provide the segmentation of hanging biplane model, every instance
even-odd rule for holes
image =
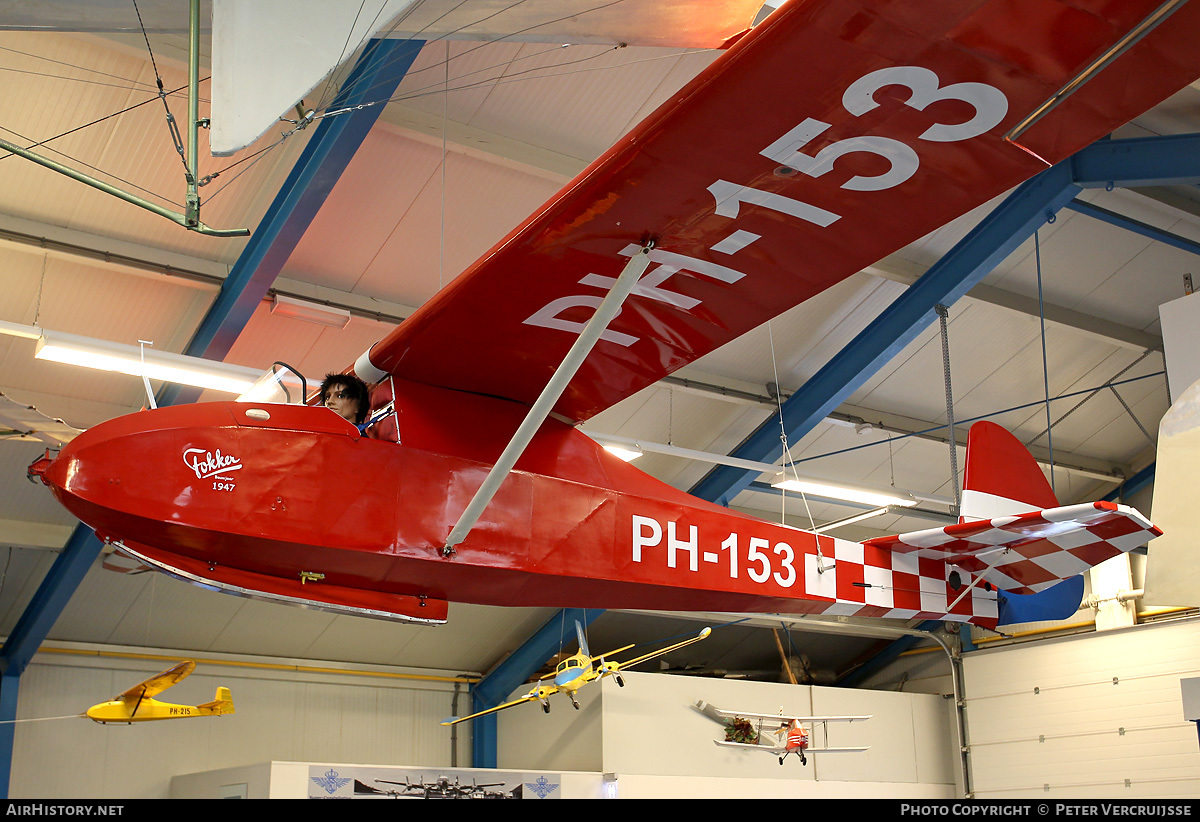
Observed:
[[[1016,442],[975,457],[966,484],[981,500],[1015,500],[1023,513],[859,543],[764,522],[691,497],[610,456],[574,426],[1096,141],[1200,77],[1200,4],[1141,0],[1105,4],[1056,1],[792,0],[765,18],[499,243],[358,360],[352,369],[375,387],[373,405],[395,409],[370,437],[322,407],[219,401],[139,412],[97,425],[33,468],[66,507],[105,540],[148,565],[206,587],[341,612],[426,623],[445,621],[448,601],[497,605],[805,613],[953,620],[994,627],[1001,617],[999,599],[1040,592],[1160,533],[1134,510],[1107,502],[1060,508],[1038,470],[1028,489],[1006,486],[1010,464],[1033,462]]]
[[[114,723],[127,723],[231,714],[235,713],[230,690],[225,687],[218,687],[213,701],[194,706],[180,705],[158,701],[153,697],[183,680],[195,670],[196,662],[184,661],[161,673],[149,678],[107,701],[93,706],[86,711],[86,716],[101,724]]]
[[[576,696],[577,691],[588,683],[613,675],[619,687],[625,687],[621,671],[707,638],[711,633],[711,628],[705,627],[697,636],[622,662],[606,658],[634,647],[627,645],[595,657],[591,656],[582,624],[576,620],[576,629],[579,645],[579,651],[558,663],[552,673],[542,677],[532,689],[518,699],[463,717],[449,717],[439,724],[450,726],[535,700],[539,701],[545,713],[550,711],[549,697],[560,692],[567,693],[574,708],[579,711],[580,705]]]
[[[869,747],[828,747],[828,724],[869,720],[872,715],[838,716],[813,716],[785,715],[782,710],[775,714],[721,710],[703,701],[698,701],[695,706],[696,710],[722,724],[741,719],[749,721],[754,719],[753,728],[756,738],[754,742],[742,742],[727,740],[713,740],[719,745],[766,752],[778,757],[779,764],[783,765],[787,757],[793,753],[797,756],[802,766],[807,764],[806,753],[859,753],[867,751]],[[821,747],[813,747],[808,726],[822,726],[825,745]],[[768,726],[775,726],[774,731]]]

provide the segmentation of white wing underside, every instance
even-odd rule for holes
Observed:
[[[714,740],[715,744],[722,746],[757,750],[777,755],[782,754],[789,750],[786,746],[778,745],[774,746],[750,743],[741,743],[718,740]],[[806,755],[814,753],[858,753],[867,751],[870,747],[824,748],[818,748],[808,747],[803,750]]]

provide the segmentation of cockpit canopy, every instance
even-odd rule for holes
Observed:
[[[276,362],[260,376],[249,390],[237,398],[237,402],[269,403],[276,404],[304,404],[307,396],[307,382],[303,375],[293,367],[281,362]]]

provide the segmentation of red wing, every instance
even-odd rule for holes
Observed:
[[[1022,594],[1035,593],[1076,575],[1108,559],[1143,545],[1162,532],[1133,509],[1107,501],[1068,506],[1013,516],[963,523],[890,537],[870,539],[864,545],[915,555],[921,560],[938,560],[975,574],[1004,591]]]
[[[1100,138],[1200,75],[1200,5],[1184,6],[1019,138],[1024,150],[1002,137],[1154,11],[1160,0],[1097,4],[1027,0],[888,2],[881,0],[792,0],[745,37],[500,243],[374,348],[370,360],[383,370],[414,381],[533,402],[622,267],[631,249],[655,237],[654,263],[556,406],[557,413],[577,421],[593,415],[1012,187],[1059,160]]]

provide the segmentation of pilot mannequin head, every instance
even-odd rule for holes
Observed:
[[[321,386],[321,403],[351,423],[360,424],[366,420],[369,410],[370,401],[368,388],[364,382],[356,376],[345,374],[327,374]]]

